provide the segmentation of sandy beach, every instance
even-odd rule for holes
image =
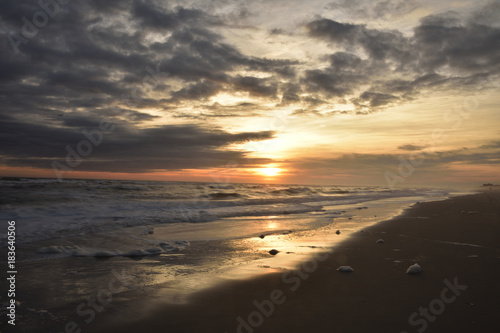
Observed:
[[[498,239],[500,232],[500,190],[486,190],[479,194],[453,198],[445,201],[417,204],[399,217],[375,225],[355,234],[331,252],[318,255],[303,263],[296,270],[270,274],[246,281],[223,284],[195,295],[188,304],[158,306],[142,318],[127,323],[121,315],[119,321],[102,320],[87,331],[100,332],[373,332],[471,332],[475,331],[492,332],[500,328],[498,319],[500,287],[498,280],[500,275]],[[417,262],[423,270],[420,274],[412,275],[405,273],[408,267]],[[354,273],[341,273],[336,270],[341,265],[352,266]]]
[[[500,191],[485,189],[482,193],[457,197],[442,201],[416,203],[397,217],[373,224],[370,219],[395,210],[373,204],[367,209],[353,209],[358,213],[355,217],[334,219],[339,221],[305,233],[301,237],[296,233],[259,238],[259,232],[249,238],[214,241],[196,241],[177,254],[131,258],[62,257],[58,259],[31,261],[19,264],[17,326],[2,325],[1,331],[23,333],[40,332],[228,332],[250,333],[255,332],[470,332],[479,330],[491,332],[500,327],[494,316],[500,309],[497,299],[500,292],[498,283],[500,255],[498,236],[500,232]],[[181,270],[213,268],[205,274],[188,274],[172,280],[168,278],[173,266]],[[60,243],[56,240],[24,246],[22,256],[32,256],[37,247]],[[422,273],[414,275],[405,274],[408,267],[416,263],[420,265]],[[111,244],[112,239],[86,236],[84,240]],[[161,232],[171,232],[169,226],[163,231],[158,226],[150,237],[165,237]],[[341,266],[350,266],[354,271],[349,273],[336,270]],[[274,257],[267,252],[271,247],[282,251]],[[135,234],[142,229],[128,228],[125,232]],[[362,229],[352,228],[355,223],[365,223]],[[233,268],[221,269],[228,263],[233,263]],[[73,244],[72,238],[66,238],[67,244]]]

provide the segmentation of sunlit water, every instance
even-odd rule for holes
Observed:
[[[57,308],[86,297],[105,285],[113,276],[113,271],[125,271],[133,278],[125,291],[156,290],[149,296],[160,302],[186,302],[193,293],[226,280],[240,279],[294,268],[314,253],[334,248],[336,244],[371,224],[391,218],[416,202],[440,200],[451,196],[450,191],[431,189],[404,189],[392,191],[382,187],[315,186],[282,185],[112,181],[94,180],[69,180],[61,182],[43,179],[0,180],[1,219],[17,221],[18,265],[23,274],[20,278],[24,285],[21,297],[30,308]],[[2,230],[0,241],[6,244],[6,231]],[[278,255],[270,255],[269,250],[278,250]]]
[[[197,292],[224,282],[293,269],[316,253],[329,251],[352,234],[379,221],[390,219],[417,202],[441,200],[453,195],[450,191],[418,188],[394,190],[382,187],[278,185],[86,180],[19,179],[15,180],[0,180],[0,219],[16,221],[16,255],[19,291],[16,296],[23,306],[19,310],[25,323],[36,325],[38,320],[63,324],[67,317],[74,317],[78,306],[114,281],[117,271],[128,277],[123,289],[113,294],[112,308],[129,318],[130,314],[138,316],[156,303],[185,303]],[[5,251],[6,229],[0,231],[0,243]],[[280,251],[275,255],[269,254],[270,249]]]

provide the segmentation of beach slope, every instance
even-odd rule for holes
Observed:
[[[500,294],[500,191],[486,190],[481,193],[449,199],[445,201],[417,204],[398,217],[375,225],[358,232],[333,250],[310,259],[295,270],[265,275],[251,280],[227,283],[195,295],[189,304],[158,306],[145,317],[133,322],[107,322],[97,329],[103,332],[275,332],[472,332],[476,331],[493,332],[500,328],[500,304],[498,299]],[[406,274],[407,268],[417,262],[421,268],[420,274]],[[338,271],[339,266],[351,266],[354,271],[349,273]]]

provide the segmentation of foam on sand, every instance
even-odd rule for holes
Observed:
[[[163,242],[158,243],[157,246],[128,250],[106,249],[64,245],[57,245],[39,248],[36,252],[36,254],[45,255],[56,255],[80,257],[114,257],[118,256],[131,257],[136,257],[171,253],[175,253],[190,245],[189,241],[177,241],[173,243]]]

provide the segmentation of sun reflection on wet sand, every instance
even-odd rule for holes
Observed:
[[[149,287],[154,290],[153,301],[172,303],[184,303],[189,301],[189,296],[204,289],[212,287],[229,280],[239,280],[266,274],[286,271],[297,267],[315,253],[330,251],[341,242],[368,225],[390,218],[396,212],[408,206],[407,202],[391,202],[388,199],[341,206],[324,206],[322,211],[292,215],[235,217],[204,223],[186,223],[155,225],[153,229],[149,226],[133,227],[103,234],[88,235],[84,239],[77,237],[65,240],[73,245],[79,245],[78,241],[84,241],[87,247],[98,247],[134,248],[156,244],[163,241],[174,242],[178,240],[187,240],[192,243],[175,253],[168,253],[135,258],[117,257],[106,260],[106,270],[126,265],[128,270],[144,288]],[[280,251],[275,255],[269,254],[271,250]],[[338,229],[341,233],[335,234]]]

